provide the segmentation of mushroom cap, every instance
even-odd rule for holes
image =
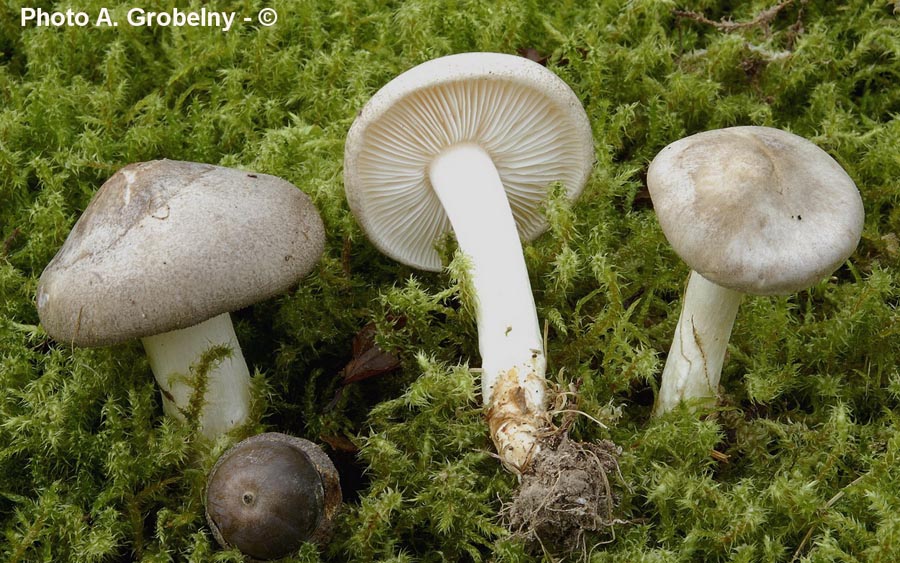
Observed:
[[[710,281],[724,287],[754,295],[781,295],[807,288],[830,274],[854,252],[860,238],[864,219],[862,200],[854,182],[834,159],[810,141],[785,131],[766,127],[744,126],[702,132],[679,140],[665,147],[649,165],[647,183],[662,230],[680,257],[695,271]]]
[[[337,471],[328,457],[313,442],[272,431],[243,440],[222,455],[211,470],[206,487],[206,518],[215,538],[224,547],[234,547],[256,560],[269,560],[283,557],[296,550],[306,541],[325,543],[330,537],[333,518],[341,503],[341,493]]]
[[[504,186],[521,237],[530,241],[548,228],[541,209],[549,183],[562,182],[572,200],[579,195],[593,166],[594,152],[589,120],[578,98],[560,78],[542,66],[523,57],[494,53],[466,53],[430,60],[405,72],[380,89],[363,108],[349,131],[345,149],[344,180],[349,206],[371,241],[383,253],[410,266],[433,271],[441,270],[441,260],[433,244],[452,227],[429,181],[428,168],[432,159],[451,146],[464,143],[476,143],[491,156]]]
[[[37,294],[37,309],[44,328],[57,340],[83,346],[100,346],[192,326],[214,316],[248,306],[284,291],[313,268],[324,249],[324,226],[310,198],[290,183],[276,177],[205,164],[163,160],[128,165],[115,174],[100,188],[53,259],[42,273]]]

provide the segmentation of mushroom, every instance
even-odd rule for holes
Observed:
[[[337,471],[328,456],[312,442],[272,431],[242,440],[219,458],[210,473],[205,493],[206,518],[216,540],[225,548],[233,547],[256,560],[269,560],[283,557],[295,551],[306,541],[323,544],[330,538],[333,518],[341,502],[341,490]]]
[[[519,237],[531,241],[547,228],[541,209],[549,183],[562,182],[572,200],[580,194],[593,165],[593,146],[589,121],[576,95],[562,80],[541,65],[520,57],[493,53],[466,53],[435,59],[406,71],[379,90],[360,112],[349,132],[345,148],[344,181],[350,208],[374,245],[387,255],[410,266],[437,272],[442,266],[433,244],[452,228],[461,251],[468,257],[477,304],[476,312],[482,368],[482,393],[493,441],[505,466],[516,474],[522,472],[537,449],[538,432],[544,425],[546,364],[541,333]]]
[[[128,165],[111,177],[95,195],[63,245],[41,275],[37,293],[37,309],[44,328],[56,340],[80,346],[105,346],[140,337],[161,390],[166,414],[182,418],[196,385],[190,378],[191,369],[212,346],[227,346],[232,354],[209,369],[200,422],[203,434],[213,438],[244,422],[249,412],[250,375],[228,313],[285,291],[314,267],[324,247],[324,227],[310,199],[294,185],[275,177],[204,164],[163,160]]]
[[[655,416],[670,411],[683,400],[695,399],[702,403],[714,403],[729,336],[743,295],[784,295],[807,288],[830,274],[854,252],[861,235],[865,211],[855,183],[832,157],[809,141],[791,133],[767,127],[744,126],[702,132],[677,141],[664,148],[649,165],[647,183],[662,230],[678,255],[692,268],[679,319],[663,373],[654,412]]]

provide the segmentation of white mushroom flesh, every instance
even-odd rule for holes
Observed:
[[[411,266],[434,271],[443,268],[435,245],[452,227],[462,252],[471,260],[483,374],[482,388],[491,434],[505,467],[516,473],[522,472],[537,449],[538,430],[546,425],[544,399],[546,360],[520,239],[531,240],[548,228],[542,209],[550,183],[561,182],[572,199],[581,192],[593,164],[593,146],[589,122],[578,98],[561,79],[540,65],[519,57],[494,53],[467,53],[434,59],[403,73],[377,92],[360,113],[348,135],[345,157],[345,185],[349,204],[369,238],[382,252]]]
[[[213,439],[245,422],[249,416],[250,400],[250,375],[228,313],[224,313],[191,327],[142,338],[142,342],[152,370],[161,390],[165,414],[183,420],[198,384],[193,371],[205,352],[216,346],[225,346],[231,350],[230,356],[212,364],[208,371],[199,423],[203,436]]]
[[[716,285],[695,272],[691,272],[680,315],[663,373],[659,392],[655,407],[654,414],[659,415],[672,410],[684,400],[697,400],[713,404],[718,394],[718,387],[727,346],[739,306],[743,297],[742,293]]]
[[[523,468],[536,448],[538,431],[543,422],[540,415],[544,410],[544,379],[546,363],[535,305],[526,267],[512,212],[497,170],[488,154],[476,144],[461,144],[445,150],[429,166],[430,181],[453,227],[460,249],[471,261],[470,273],[477,300],[476,314],[482,365],[482,390],[493,438],[504,463],[512,468]],[[519,400],[510,400],[509,394],[515,394]]]

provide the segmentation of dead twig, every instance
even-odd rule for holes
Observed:
[[[715,21],[708,18],[701,13],[687,10],[674,10],[674,15],[679,18],[688,19],[707,25],[714,27],[720,31],[728,33],[743,29],[760,26],[767,30],[770,22],[783,10],[794,3],[795,0],[782,0],[781,2],[759,13],[756,17],[749,21],[737,22],[729,20],[723,20]]]
[[[6,238],[3,243],[3,255],[8,257],[21,232],[21,231],[17,226]]]
[[[823,506],[818,509],[818,518],[810,527],[799,545],[792,558],[790,563],[793,563],[799,559],[803,550],[815,531],[822,522],[825,513],[845,495],[846,490],[858,484],[867,474],[861,475],[845,486],[826,502]]]

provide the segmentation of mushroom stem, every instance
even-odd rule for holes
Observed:
[[[200,360],[202,354],[214,346],[226,346],[232,350],[232,354],[211,367],[207,375],[206,391],[200,417],[201,432],[204,436],[213,439],[243,423],[249,414],[250,396],[250,382],[249,371],[238,342],[228,313],[224,313],[191,327],[142,338],[142,342],[149,359],[151,368],[161,389],[164,411],[168,415],[182,420],[196,386],[192,376],[192,366]]]
[[[498,172],[490,156],[476,144],[460,144],[443,151],[431,162],[428,173],[431,184],[452,224],[460,250],[471,259],[471,277],[476,297],[476,315],[482,366],[482,392],[492,438],[503,464],[514,473],[521,473],[537,449],[538,432],[544,425],[546,360],[532,292],[516,225]]]
[[[674,409],[680,402],[695,399],[708,399],[710,404],[715,402],[727,345],[743,293],[722,287],[707,280],[692,270],[684,298],[681,312],[663,372],[659,393],[654,408],[654,415],[659,416]]]

